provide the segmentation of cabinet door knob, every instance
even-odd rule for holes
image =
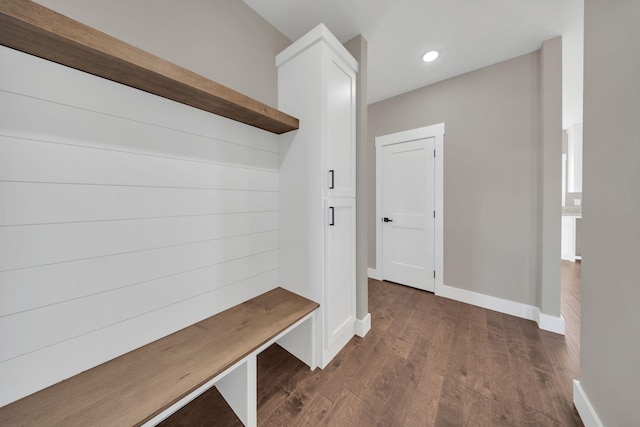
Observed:
[[[335,184],[334,179],[334,170],[329,170],[330,178],[329,190],[330,189],[334,189]]]
[[[388,222],[392,222],[394,221],[388,218],[389,217],[384,217],[383,220],[383,222],[387,223]]]
[[[334,226],[335,224],[335,216],[334,207],[329,207],[330,211],[330,221],[329,226]]]

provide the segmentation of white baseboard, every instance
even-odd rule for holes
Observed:
[[[368,314],[362,320],[358,319],[356,319],[355,326],[355,332],[359,337],[363,337],[368,333],[371,328],[371,318],[370,313],[366,313]]]
[[[487,295],[449,286],[443,284],[436,287],[436,295],[488,309],[530,320],[535,321],[541,329],[564,335],[564,319],[560,316],[553,316],[541,313],[538,307]]]
[[[488,309],[530,320],[536,320],[536,315],[537,307],[504,299],[470,291],[445,285],[437,286],[436,295],[440,296]]]
[[[565,322],[563,316],[553,316],[543,313],[535,306],[536,312],[536,318],[534,318],[540,329],[550,331],[558,334],[565,335]]]
[[[380,275],[378,270],[373,268],[368,268],[368,277],[371,278],[378,280],[382,280],[382,278]]]
[[[586,427],[603,427],[603,424],[600,420],[585,392],[578,380],[573,380],[573,402],[585,426]]]

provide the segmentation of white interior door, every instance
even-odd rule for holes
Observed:
[[[435,138],[431,137],[408,142],[382,146],[382,219],[382,254],[383,260],[382,279],[434,292],[435,285],[435,245],[434,241],[435,221],[435,170],[434,151]]]

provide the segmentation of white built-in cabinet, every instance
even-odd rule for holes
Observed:
[[[575,217],[571,216],[562,216],[561,237],[561,259],[571,261],[575,261]]]
[[[581,216],[571,215],[562,215],[561,232],[561,259],[573,262],[581,258],[577,248],[577,222],[581,220]]]
[[[578,123],[567,129],[568,137],[567,152],[568,150],[567,169],[567,192],[582,192],[582,188],[583,140],[583,127],[582,123]]]
[[[355,269],[355,77],[358,65],[356,61],[324,25],[319,25],[275,57],[278,70],[278,109],[300,118],[300,129],[281,136],[280,173],[280,285],[321,304],[315,334],[318,351],[310,365],[324,367],[354,335],[356,318]]]

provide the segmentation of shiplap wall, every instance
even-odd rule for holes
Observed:
[[[279,173],[278,136],[0,46],[0,406],[143,345],[277,286],[278,279]]]

